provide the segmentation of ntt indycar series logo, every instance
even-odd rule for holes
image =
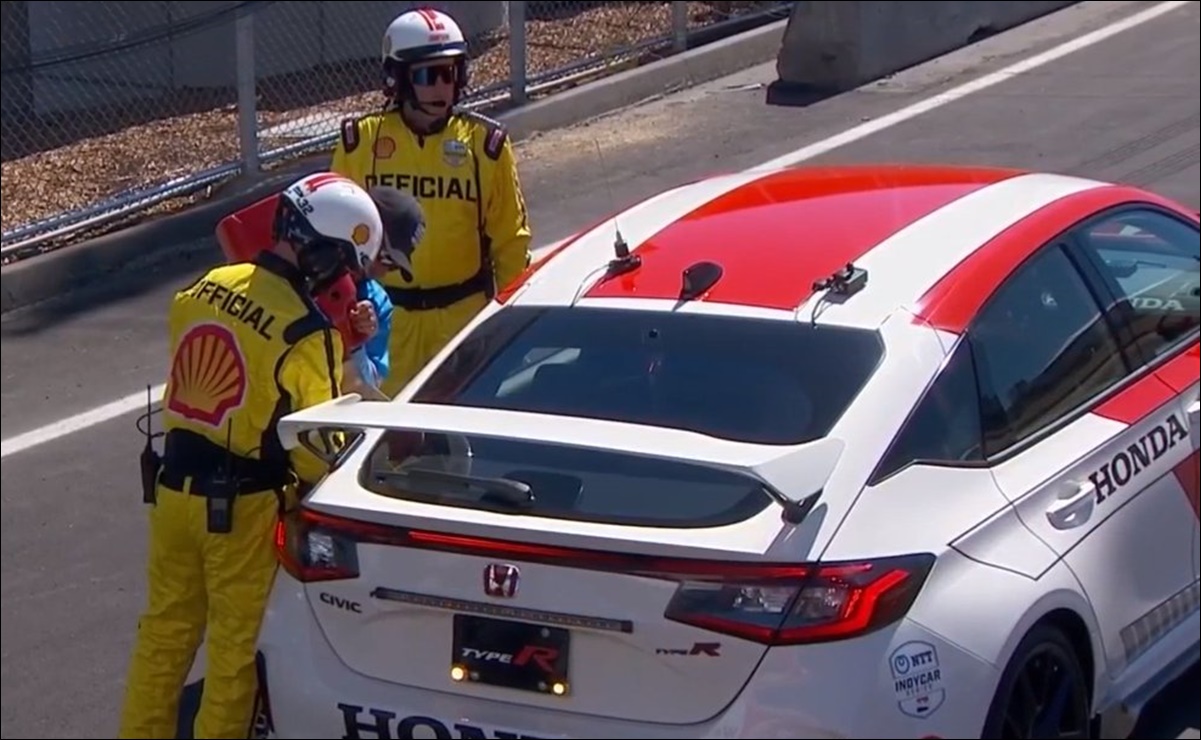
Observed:
[[[904,714],[914,717],[928,717],[935,713],[945,701],[945,690],[937,650],[932,644],[922,641],[910,641],[895,649],[888,660],[894,684],[894,692],[899,710]]]

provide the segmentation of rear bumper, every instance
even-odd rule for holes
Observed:
[[[282,570],[278,576],[259,642],[266,664],[266,687],[273,738],[456,738],[479,740],[509,738],[598,738],[727,739],[885,737],[977,737],[997,676],[995,669],[910,623],[855,640],[825,645],[771,650],[738,698],[708,722],[690,725],[668,725],[626,721],[545,710],[393,684],[366,677],[347,668],[331,650],[313,614],[302,586]],[[937,650],[937,681],[923,689],[924,703],[903,702],[888,659],[897,646],[919,640]]]

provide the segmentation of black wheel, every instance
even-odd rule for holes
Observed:
[[[987,740],[1034,739],[1086,740],[1091,738],[1090,679],[1086,677],[1072,645],[1060,631],[1048,625],[1038,625],[1022,640],[1002,675],[981,736]]]

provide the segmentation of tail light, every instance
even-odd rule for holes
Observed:
[[[401,528],[348,519],[303,508],[280,520],[275,541],[282,566],[301,583],[356,578],[359,574],[357,551],[358,544],[387,545],[542,563],[560,567],[617,572],[632,576],[676,581],[680,584],[663,615],[668,620],[773,646],[835,641],[860,636],[892,624],[905,615],[919,593],[936,558],[929,553],[855,562],[809,564],[683,559],[581,549]]]
[[[729,579],[683,581],[668,606],[664,616],[669,620],[770,645],[790,645],[840,640],[863,635],[888,625],[903,617],[916,598],[934,561],[934,556],[925,554],[875,561],[815,565],[791,577],[758,579],[744,575]]]
[[[358,578],[357,542],[351,529],[339,526],[333,520],[328,524],[304,508],[280,519],[276,527],[276,546],[278,559],[282,567],[301,583]]]

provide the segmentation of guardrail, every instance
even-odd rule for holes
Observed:
[[[331,147],[341,118],[379,107],[379,47],[387,21],[409,7],[432,4],[456,16],[473,42],[468,107],[516,106],[592,78],[684,50],[695,33],[720,35],[785,17],[793,2],[465,2],[422,3],[377,1],[157,2],[106,0],[79,2],[4,0],[2,23],[3,135],[3,227],[0,251],[5,262],[47,250],[194,195],[228,179]]]

